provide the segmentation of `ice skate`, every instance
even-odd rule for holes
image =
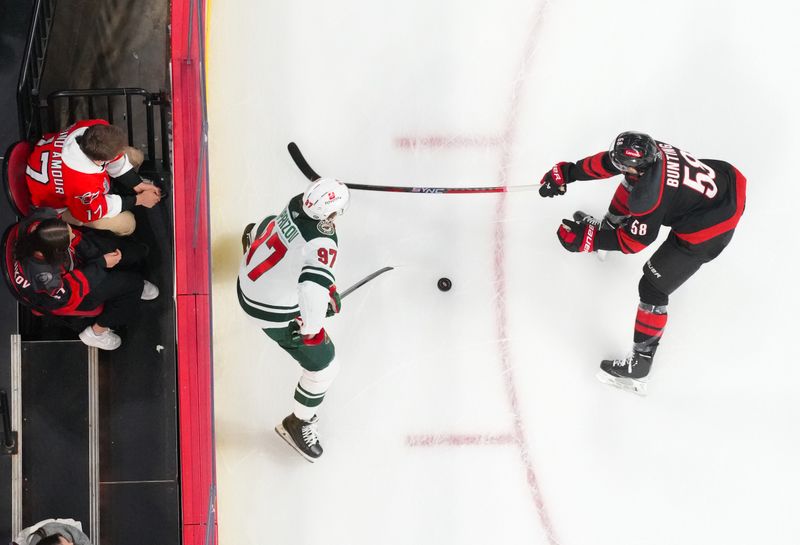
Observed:
[[[282,423],[275,427],[275,431],[294,449],[310,462],[313,462],[322,455],[323,450],[319,441],[319,437],[317,429],[317,418],[316,414],[310,421],[301,420],[292,413],[283,419]]]
[[[603,360],[600,366],[601,370],[596,375],[601,382],[644,397],[647,393],[647,378],[652,364],[653,354],[634,351],[632,354],[623,359]]]
[[[255,223],[251,223],[246,226],[244,230],[241,238],[243,249],[243,254],[247,252],[249,248],[252,241],[250,237],[252,231],[255,226]]]
[[[593,225],[599,229],[612,229],[614,228],[609,221],[605,218],[601,220],[585,212],[579,210],[573,213],[573,220],[579,223],[585,223]]]
[[[579,223],[586,223],[594,226],[599,230],[613,229],[615,228],[605,217],[601,220],[589,214],[582,211],[577,211],[573,213],[573,220]],[[600,261],[605,261],[608,252],[605,250],[596,250],[595,253]]]

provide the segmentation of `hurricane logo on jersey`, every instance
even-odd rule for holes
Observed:
[[[36,280],[40,283],[45,285],[49,283],[50,283],[53,278],[53,274],[49,272],[41,272],[36,275]]]
[[[99,191],[97,192],[87,192],[79,196],[73,197],[80,200],[83,205],[89,205],[94,200],[99,197],[100,193]]]

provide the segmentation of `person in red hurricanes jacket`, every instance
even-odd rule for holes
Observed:
[[[640,252],[655,240],[662,225],[672,227],[668,237],[644,265],[639,287],[640,300],[634,325],[633,353],[626,358],[602,361],[598,377],[602,382],[642,395],[646,394],[646,379],[667,321],[668,297],[706,263],[717,257],[729,243],[745,208],[746,179],[734,166],[721,160],[697,159],[691,154],[639,132],[623,132],[615,139],[610,151],[598,153],[574,163],[560,162],[542,177],[539,193],[544,197],[560,196],[566,193],[567,185],[577,180],[606,179],[623,173],[623,178],[602,221],[578,210],[572,220],[564,219],[556,232],[563,247],[571,252],[618,251],[628,254]]]
[[[47,217],[52,211],[41,211],[20,222],[17,239],[13,241],[14,251],[13,273],[19,296],[28,304],[43,313],[64,316],[87,316],[102,303],[103,311],[78,336],[86,345],[112,351],[121,345],[121,339],[111,328],[129,324],[136,314],[141,301],[154,300],[160,292],[156,286],[143,278],[140,268],[148,253],[148,247],[128,237],[119,237],[108,231],[74,228],[59,218]]]
[[[33,205],[38,208],[54,208],[69,224],[109,230],[122,236],[131,234],[135,228],[135,219],[130,210],[135,206],[154,207],[161,199],[160,189],[151,183],[144,182],[135,170],[142,163],[141,151],[127,146],[124,131],[101,120],[84,120],[76,123],[59,132],[45,135],[37,143],[28,160],[26,178]],[[122,195],[112,192],[111,180],[128,190],[129,195]]]

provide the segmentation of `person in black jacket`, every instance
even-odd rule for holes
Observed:
[[[79,229],[57,218],[44,219],[33,217],[20,224],[14,252],[14,274],[21,296],[34,307],[46,313],[68,316],[86,316],[102,304],[104,308],[92,324],[78,335],[85,344],[106,350],[114,350],[120,346],[122,340],[112,329],[126,324],[135,316],[140,300],[152,300],[158,296],[158,288],[143,278],[137,267],[148,254],[147,246],[126,237],[119,237],[107,231]]]
[[[579,180],[603,179],[624,174],[604,218],[600,220],[580,211],[575,212],[572,220],[564,219],[557,231],[558,240],[570,252],[616,251],[636,254],[655,241],[662,225],[671,228],[669,236],[645,264],[639,286],[640,301],[635,321],[633,353],[625,358],[602,361],[598,378],[605,383],[640,394],[646,394],[646,379],[667,321],[667,306],[670,295],[705,264],[718,256],[729,243],[745,208],[746,178],[732,165],[722,160],[698,159],[691,154],[639,132],[630,131],[619,134],[609,150],[584,158],[576,163],[560,162],[543,176],[539,192],[542,197],[563,196],[569,183]]]

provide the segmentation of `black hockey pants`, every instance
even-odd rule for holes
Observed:
[[[730,242],[735,230],[731,230],[700,244],[690,244],[681,240],[672,232],[646,263],[643,267],[644,274],[639,286],[640,298],[643,303],[658,306],[667,304],[669,296],[705,264],[718,256]]]
[[[110,253],[119,248],[122,253],[122,260],[113,268],[108,270],[108,275],[97,286],[93,286],[90,292],[79,306],[79,310],[88,310],[104,304],[103,312],[95,320],[99,326],[116,328],[125,325],[134,319],[141,303],[141,297],[144,284],[144,279],[139,269],[148,252],[148,247],[127,237],[120,237],[98,232],[90,234],[92,242],[105,253]]]

